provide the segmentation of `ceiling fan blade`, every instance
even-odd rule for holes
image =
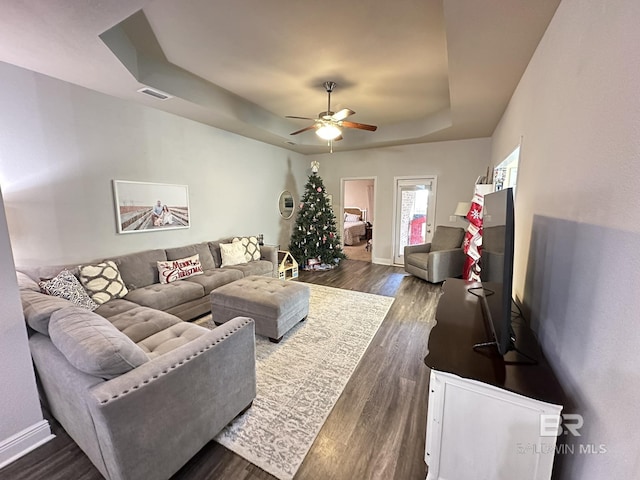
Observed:
[[[316,124],[309,126],[294,132],[289,135],[296,135],[302,133],[306,131],[311,130],[316,128]]]
[[[313,121],[317,119],[313,118],[297,116],[285,116],[285,118],[300,119],[309,120]]]
[[[346,118],[351,115],[357,113],[347,108],[345,108],[341,110],[332,115],[332,119],[335,121],[340,121]]]
[[[336,141],[344,140],[342,139],[345,138],[341,135],[332,140],[333,141],[335,142]]]
[[[343,121],[342,120],[341,125],[348,128],[363,129],[361,130],[375,131],[377,130],[377,126],[359,123],[347,121]]]

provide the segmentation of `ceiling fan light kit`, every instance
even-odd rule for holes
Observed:
[[[325,124],[320,127],[316,130],[316,134],[321,138],[325,140],[334,140],[341,135],[341,131],[336,125],[330,124]]]
[[[331,111],[331,94],[336,86],[336,82],[328,81],[323,84],[328,96],[327,110],[318,114],[317,118],[313,119],[308,117],[288,116],[285,118],[290,118],[308,120],[314,120],[314,124],[291,133],[290,135],[296,135],[309,130],[315,129],[318,136],[324,140],[328,141],[332,152],[332,141],[342,140],[342,128],[352,128],[370,131],[376,131],[378,126],[343,121],[349,116],[355,114],[353,110],[345,108],[337,112]]]

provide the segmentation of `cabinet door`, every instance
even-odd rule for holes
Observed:
[[[556,440],[555,436],[541,436],[541,418],[544,418],[545,431],[549,431],[549,418],[541,415],[550,415],[559,421],[562,407],[532,399],[485,384],[446,373],[431,370],[425,460],[429,468],[427,480],[463,479],[486,480],[549,480],[551,476]]]

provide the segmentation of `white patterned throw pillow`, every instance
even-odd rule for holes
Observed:
[[[222,243],[219,245],[220,247],[222,263],[221,267],[236,265],[240,264],[247,263],[247,260],[245,256],[246,249],[241,242],[233,242],[226,244]]]
[[[260,246],[257,238],[253,236],[249,237],[235,238],[231,242],[239,242],[244,246],[245,252],[244,251],[246,262],[248,262],[262,259],[261,256]]]
[[[87,309],[92,311],[99,307],[89,296],[77,278],[69,271],[65,269],[60,272],[57,276],[49,280],[40,281],[39,285],[42,291],[47,294],[65,299],[80,307]]]
[[[124,297],[128,292],[115,262],[111,261],[108,261],[94,265],[79,266],[79,273],[80,281],[91,298],[99,305],[100,305],[110,300]]]
[[[160,283],[165,284],[196,275],[200,275],[204,273],[199,257],[199,253],[195,255],[177,260],[159,261],[157,263],[159,274]]]

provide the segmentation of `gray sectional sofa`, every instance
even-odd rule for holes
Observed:
[[[220,248],[220,243],[230,243],[232,238],[210,242],[206,242],[168,249],[155,249],[109,258],[115,262],[120,272],[122,279],[130,292],[123,299],[139,306],[144,306],[170,313],[184,320],[192,320],[210,311],[209,294],[214,289],[250,275],[277,276],[278,261],[276,247],[268,246],[261,246],[261,259],[243,264],[221,267],[222,262]],[[198,253],[205,274],[166,284],[160,284],[156,262],[181,259]],[[36,281],[54,276],[65,267],[77,274],[77,264],[69,265],[30,267],[18,267],[19,271],[24,273]],[[96,313],[102,314],[103,304]]]
[[[45,405],[106,479],[113,480],[168,479],[236,416],[251,405],[256,393],[254,320],[240,316],[212,330],[186,322],[210,310],[209,293],[216,288],[248,275],[273,276],[277,269],[277,253],[273,247],[262,247],[262,259],[235,266],[220,268],[219,241],[162,250],[152,250],[113,258],[129,291],[125,297],[107,301],[92,312],[61,298],[43,294],[36,282],[42,277],[55,276],[62,267],[19,268],[17,274],[26,322],[30,330],[29,343]],[[204,274],[166,284],[159,284],[156,262],[182,258],[199,253]]]

